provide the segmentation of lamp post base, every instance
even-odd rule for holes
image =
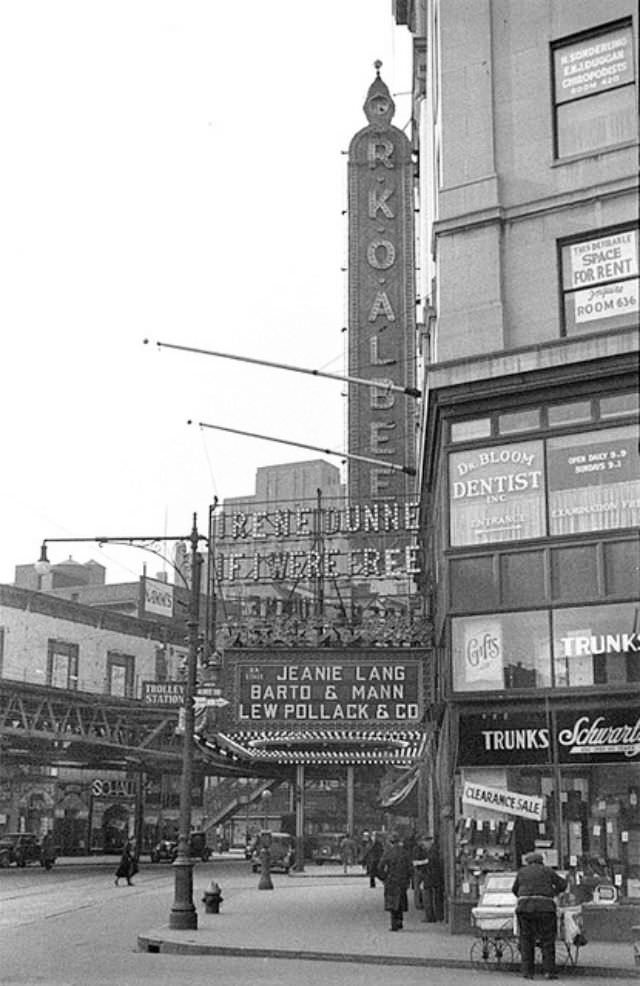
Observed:
[[[274,890],[270,872],[270,854],[269,849],[265,848],[261,852],[261,863],[262,863],[260,880],[258,886],[259,890]]]
[[[195,930],[198,926],[197,912],[193,902],[193,864],[189,858],[182,858],[178,857],[173,864],[175,881],[174,886],[174,901],[169,917],[169,928],[176,930]]]

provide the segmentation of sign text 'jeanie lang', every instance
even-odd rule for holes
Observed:
[[[420,716],[418,697],[418,666],[410,664],[394,665],[366,663],[355,665],[278,665],[242,668],[240,672],[238,718],[243,721],[282,720],[305,722],[332,721],[416,721]]]

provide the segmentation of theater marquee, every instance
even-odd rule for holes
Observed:
[[[423,651],[412,650],[374,649],[352,656],[342,651],[336,654],[320,651],[304,654],[287,650],[286,655],[232,656],[226,672],[233,676],[233,714],[235,725],[244,729],[275,724],[306,726],[343,726],[351,724],[390,727],[415,727],[420,722],[423,708]]]

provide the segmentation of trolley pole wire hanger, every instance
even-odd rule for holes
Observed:
[[[222,358],[301,373],[345,382],[385,391],[394,391],[416,399],[422,397],[422,392],[416,388],[399,385],[387,380],[374,380],[331,373],[326,371],[301,367],[245,356],[157,341],[156,346],[160,349],[167,349]],[[150,340],[144,339],[144,344],[148,344]]]
[[[337,456],[343,459],[350,459],[380,466],[382,460],[351,453],[341,452],[313,445],[232,428],[199,421],[197,426],[201,429],[209,429],[221,431],[243,436],[250,437],[282,444],[320,452],[327,455]],[[385,467],[390,470],[400,472],[412,476],[416,476],[416,469],[410,466],[384,462]],[[190,425],[194,423],[190,418],[186,423]]]

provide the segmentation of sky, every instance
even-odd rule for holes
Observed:
[[[36,561],[42,539],[104,536],[189,535],[194,511],[203,531],[211,500],[253,493],[257,466],[317,458],[318,453],[197,427],[200,421],[333,449],[346,449],[344,384],[156,347],[158,341],[344,373],[346,340],[347,156],[350,139],[367,123],[362,107],[379,58],[382,76],[396,99],[395,125],[407,130],[410,116],[410,34],[393,23],[391,0],[242,0],[4,0],[0,6],[0,172],[0,298],[1,382],[0,583],[13,583],[15,565]],[[162,566],[151,555],[112,545],[59,544],[49,547],[50,561],[95,559],[107,567],[107,582],[136,579],[146,561],[150,575]]]

